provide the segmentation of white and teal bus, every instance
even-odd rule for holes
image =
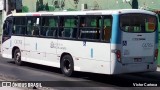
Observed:
[[[52,12],[47,12],[25,13],[17,13],[9,15],[6,19],[3,26],[3,31],[1,52],[3,57],[6,58],[14,59],[15,63],[19,65],[23,62],[27,62],[60,68],[63,74],[67,76],[71,76],[74,71],[78,71],[95,73],[106,74],[111,74],[132,73],[137,72],[156,71],[157,66],[158,46],[158,25],[157,16],[155,13],[148,11],[136,9],[125,9],[123,10],[107,10],[85,11],[74,11]]]

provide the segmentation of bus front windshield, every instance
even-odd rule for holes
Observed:
[[[120,15],[120,26],[121,30],[125,32],[138,33],[147,33],[154,32],[157,28],[156,29],[157,23],[156,16],[145,14],[135,14],[131,13],[133,14],[124,14]]]

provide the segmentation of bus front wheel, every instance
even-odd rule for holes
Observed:
[[[63,56],[61,61],[60,64],[61,70],[64,75],[69,77],[70,76],[73,74],[74,69],[74,65],[72,57],[70,55],[66,55],[64,56]]]
[[[19,49],[16,49],[14,52],[14,60],[15,64],[20,65],[18,66],[22,65],[21,57],[21,53]]]

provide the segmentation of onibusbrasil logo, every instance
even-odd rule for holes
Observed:
[[[30,88],[31,87],[37,87],[41,88],[42,87],[42,83],[38,83],[30,82],[2,82],[2,87],[18,87],[22,88],[26,87]]]

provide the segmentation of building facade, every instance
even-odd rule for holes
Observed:
[[[160,10],[160,0],[22,0],[22,6],[23,4],[22,10],[25,12],[33,12],[46,10],[49,11],[53,11],[66,10],[70,11],[71,10],[81,10],[83,7],[90,10],[101,9],[129,9],[127,8],[132,9],[130,8],[135,9],[139,9]]]

